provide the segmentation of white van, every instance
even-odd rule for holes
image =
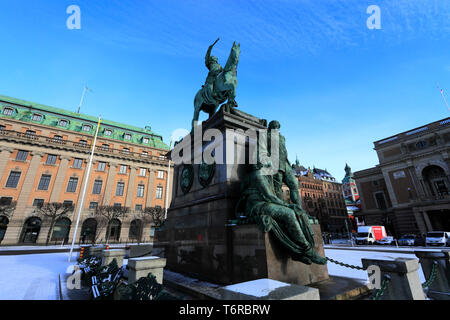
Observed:
[[[450,232],[438,231],[431,231],[433,232],[428,232],[426,235],[426,246],[450,246]]]
[[[375,242],[387,237],[386,231],[384,227],[385,226],[360,226],[359,225],[358,230],[356,237],[356,244],[360,244],[364,245],[366,244],[370,245],[375,244]]]

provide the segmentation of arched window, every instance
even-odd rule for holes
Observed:
[[[66,244],[68,240],[71,223],[71,221],[67,218],[64,217],[57,220],[53,229],[52,238],[51,236],[51,241],[57,241],[59,242],[64,241]]]
[[[118,241],[120,237],[121,226],[121,222],[117,219],[113,219],[108,223],[107,233],[106,238],[107,236],[108,241]]]
[[[93,218],[87,218],[83,223],[80,235],[80,240],[82,243],[91,242],[95,242],[96,238],[95,240],[97,229],[97,221]]]
[[[449,193],[450,186],[444,170],[440,167],[435,165],[431,165],[424,168],[422,172],[422,175],[426,184],[427,185],[432,196],[442,197],[442,196],[450,194]]]
[[[36,243],[40,230],[42,222],[40,218],[34,217],[30,217],[25,221],[22,232],[21,238],[21,242],[24,243]]]
[[[129,232],[129,239],[137,240],[140,241],[142,236],[142,221],[138,219],[136,219],[131,222]]]
[[[5,235],[7,228],[8,222],[9,224],[9,219],[5,216],[0,216],[0,243],[1,243]]]

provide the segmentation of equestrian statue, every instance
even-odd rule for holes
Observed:
[[[197,93],[194,100],[194,113],[192,123],[192,130],[197,124],[200,111],[203,111],[209,114],[209,118],[216,112],[219,106],[227,101],[227,103],[223,106],[225,110],[229,112],[231,109],[237,107],[236,100],[235,102],[237,82],[237,66],[239,61],[240,49],[240,45],[234,42],[226,64],[224,68],[219,64],[217,57],[210,55],[214,46],[219,40],[219,37],[208,49],[205,58],[205,64],[209,71],[205,83]]]

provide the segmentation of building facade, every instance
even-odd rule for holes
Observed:
[[[328,232],[341,233],[348,232],[346,225],[348,218],[345,203],[342,192],[342,184],[337,181],[327,170],[306,168],[300,165],[297,159],[296,163],[292,165],[292,169],[298,180],[299,192],[302,199],[302,204],[304,209],[308,214],[317,218],[321,226],[322,232]],[[287,188],[285,188],[286,192],[286,197],[289,198]]]
[[[151,131],[150,126],[143,129],[107,120],[101,121],[90,176],[86,177],[91,147],[99,120],[94,117],[8,97],[0,96],[0,208],[7,208],[8,203],[14,204],[14,210],[1,210],[0,215],[0,244],[36,243],[41,244],[45,242],[50,227],[47,220],[37,214],[36,208],[45,203],[62,203],[74,206],[74,210],[57,222],[51,240],[60,243],[72,238],[75,227],[76,215],[81,205],[82,188],[89,177],[76,242],[80,239],[91,240],[94,236],[104,240],[108,231],[110,241],[131,241],[130,236],[137,237],[136,232],[141,233],[142,239],[150,239],[150,226],[144,227],[142,212],[146,207],[166,207],[166,193],[171,194],[171,190],[167,190],[168,174],[167,146],[160,136]],[[114,219],[102,230],[97,230],[98,225],[94,215],[95,208],[100,206],[117,206],[130,208],[126,217]]]
[[[354,173],[360,195],[362,210],[357,216],[364,220],[366,225],[383,224],[395,237],[408,233],[422,234],[429,231],[450,231],[450,225],[450,118],[447,118],[374,142],[380,165]]]

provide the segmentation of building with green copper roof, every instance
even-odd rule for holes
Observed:
[[[71,131],[75,132],[92,133],[94,135],[98,121],[97,117],[69,111],[62,109],[23,100],[0,95],[0,117],[5,118],[12,118],[16,120],[25,121]],[[164,143],[162,136],[155,133],[147,125],[144,129],[110,120],[102,119],[99,133],[99,137],[104,136],[111,139],[128,142],[165,150],[169,150],[169,146]]]

